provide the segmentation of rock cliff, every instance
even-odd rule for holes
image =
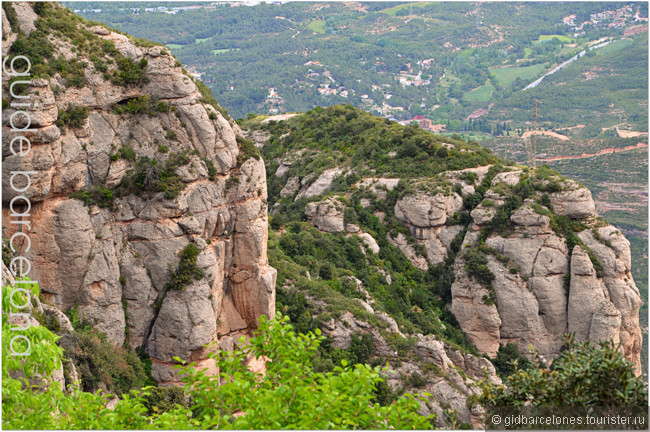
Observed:
[[[522,180],[513,181],[507,188],[499,186],[501,173],[494,180],[486,198],[471,212],[472,220],[462,246],[469,251],[483,240],[488,267],[495,278],[491,283],[476,287],[476,278],[468,275],[467,254],[461,253],[455,267],[456,280],[452,288],[452,310],[464,330],[480,350],[494,357],[501,344],[515,342],[524,352],[531,343],[543,358],[550,362],[563,349],[559,337],[566,332],[574,333],[579,340],[612,340],[621,344],[621,349],[640,374],[641,332],[638,319],[641,297],[630,272],[631,268],[629,243],[620,231],[597,217],[590,191],[570,180],[552,179],[560,190],[546,193],[537,192],[537,201],[529,198],[509,215],[509,224],[499,231],[492,229],[486,231],[495,216],[486,215],[485,208],[494,208],[494,202],[503,202],[515,193]],[[494,301],[484,301],[489,289],[496,295]],[[570,224],[563,232],[558,222]],[[541,181],[541,190],[550,183]],[[538,200],[544,194],[549,200]]]
[[[10,99],[2,103],[30,101],[31,132],[21,133],[31,141],[31,152],[24,158],[9,153],[10,139],[20,134],[10,126],[11,115],[20,109],[10,106],[3,109],[3,220],[12,218],[7,203],[18,194],[9,187],[11,171],[34,171],[25,195],[31,202],[31,248],[25,255],[33,262],[31,277],[38,280],[46,302],[64,311],[78,304],[79,311],[115,344],[143,347],[153,360],[152,377],[163,384],[176,382],[173,355],[208,366],[206,346],[215,342],[227,350],[239,336],[251,333],[259,316],[275,314],[275,271],[266,260],[267,218],[265,167],[259,156],[247,155],[239,148],[240,130],[200,83],[196,83],[164,47],[137,40],[99,26],[92,26],[54,3],[37,8],[26,3],[13,3],[17,17],[10,24],[3,10],[3,55],[32,55],[40,44],[39,58],[32,58],[31,83],[22,90],[29,99]],[[5,236],[10,236],[22,225],[6,224]],[[183,279],[183,265],[194,267],[194,275]],[[8,95],[8,77],[3,76],[3,94]]]

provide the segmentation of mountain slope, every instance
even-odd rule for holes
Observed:
[[[631,274],[629,243],[620,232],[598,217],[589,190],[545,167],[535,169],[505,164],[474,143],[436,136],[412,127],[402,127],[346,105],[310,111],[281,121],[259,117],[241,123],[261,147],[267,164],[271,226],[275,229],[270,256],[279,273],[279,298],[296,308],[296,291],[306,297],[298,310],[311,309],[323,320],[303,320],[306,326],[339,318],[343,307],[353,307],[361,317],[366,304],[393,317],[403,334],[430,333],[456,347],[496,356],[501,345],[515,343],[523,355],[531,343],[548,362],[561,350],[560,335],[570,330],[585,340],[613,339],[621,341],[628,359],[640,370],[641,336],[637,318],[641,300]],[[331,327],[336,341],[340,326],[322,324],[326,334]],[[452,331],[459,323],[468,339]],[[352,284],[337,281],[354,276]],[[337,344],[349,346],[349,340]]]

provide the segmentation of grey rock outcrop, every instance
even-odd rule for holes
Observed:
[[[556,214],[563,215],[575,219],[581,219],[596,216],[595,207],[591,193],[587,188],[582,187],[574,181],[567,181],[564,191],[549,194],[550,199],[553,209]]]
[[[326,170],[322,173],[311,183],[307,180],[300,191],[296,196],[296,200],[303,198],[309,198],[323,193],[329,188],[336,177],[342,174],[342,170],[337,168]]]
[[[522,353],[528,353],[528,344],[533,344],[544,360],[549,361],[558,355],[562,346],[561,337],[566,332],[574,333],[579,340],[610,340],[621,343],[622,350],[640,374],[640,359],[641,333],[638,316],[641,299],[630,272],[631,263],[629,243],[619,231],[610,225],[581,230],[577,235],[602,266],[602,274],[597,274],[587,252],[579,246],[570,251],[564,238],[557,235],[551,227],[550,217],[528,200],[511,214],[509,227],[503,232],[494,232],[485,239],[485,244],[494,254],[486,254],[489,269],[494,277],[490,287],[478,283],[467,274],[462,253],[454,265],[456,278],[452,288],[452,310],[461,326],[478,349],[492,357],[496,355],[500,345],[511,342],[518,345]],[[548,194],[554,214],[580,220],[586,227],[597,223],[590,192],[571,181],[564,181],[562,191]],[[471,213],[474,223],[470,225],[463,243],[465,248],[476,245],[481,227],[492,219],[496,213],[495,206],[505,202],[500,199],[487,207],[480,203]],[[513,187],[522,172],[514,171],[497,175],[492,185],[502,183]],[[490,290],[494,291],[495,305],[485,299],[490,297]],[[484,196],[494,198],[494,194],[489,191]]]
[[[269,266],[266,254],[267,238],[266,174],[263,161],[252,157],[239,164],[236,137],[242,132],[214,107],[202,102],[202,96],[193,80],[182,72],[175,59],[161,46],[141,47],[128,37],[100,28],[92,30],[99,43],[113,43],[120,55],[138,62],[146,60],[147,84],[123,86],[110,81],[80,52],[74,54],[86,63],[84,87],[67,86],[58,75],[49,80],[34,80],[29,90],[30,100],[40,102],[29,109],[35,131],[28,134],[32,144],[31,154],[23,158],[4,153],[3,190],[8,192],[9,172],[16,169],[35,171],[27,194],[31,202],[31,250],[26,254],[33,264],[31,277],[39,280],[44,299],[60,311],[78,305],[80,313],[96,322],[96,326],[116,346],[124,343],[127,328],[131,347],[143,347],[153,358],[152,374],[160,383],[178,383],[172,356],[178,356],[211,368],[213,363],[205,357],[222,340],[251,334],[261,314],[273,316],[275,308],[275,270]],[[111,157],[121,148],[131,149],[137,159],[156,158],[161,167],[171,158],[184,153],[189,159],[175,171],[182,185],[177,196],[168,200],[162,192],[117,195],[115,190],[135,164],[132,160]],[[177,268],[180,251],[192,242],[200,251],[196,261],[204,276],[180,291],[169,290],[170,271]],[[155,115],[116,113],[115,105],[143,95],[169,105],[172,109]],[[113,189],[114,203],[109,207],[87,206],[69,196],[73,192],[104,185]],[[54,124],[69,103],[87,108],[88,116],[78,129]],[[8,120],[14,108],[3,109],[3,150],[16,133],[10,131]],[[32,4],[19,4],[21,29],[29,32]],[[74,47],[70,41],[56,40],[55,55],[71,58]],[[212,162],[216,173],[211,181],[206,162]],[[7,224],[9,236],[19,227]],[[9,220],[9,210],[3,205],[3,217]],[[6,204],[14,195],[2,194]],[[7,55],[8,44],[3,43],[3,54]],[[107,62],[111,74],[116,64]],[[159,151],[163,143],[169,151]]]
[[[420,192],[412,195],[407,195],[396,202],[394,210],[396,217],[409,228],[419,243],[425,246],[429,262],[434,265],[444,261],[448,253],[450,245],[455,236],[462,231],[463,227],[459,225],[445,225],[447,219],[451,217],[462,208],[462,198],[456,193],[447,194],[443,193],[429,194]],[[418,269],[425,265],[415,261],[419,258],[411,259],[413,255],[400,246],[402,242],[398,241],[394,244],[405,253]]]
[[[319,202],[313,202],[308,204],[305,209],[305,213],[313,225],[322,231],[332,233],[345,231],[344,212],[344,204],[334,198],[330,198]]]

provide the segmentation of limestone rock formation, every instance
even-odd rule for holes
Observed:
[[[85,60],[83,85],[73,86],[57,72],[47,79],[34,79],[28,91],[33,132],[26,133],[32,144],[31,153],[23,158],[8,153],[8,142],[19,133],[11,130],[9,121],[16,108],[3,109],[3,201],[6,205],[16,194],[9,189],[10,171],[34,171],[26,196],[31,200],[31,248],[27,254],[33,265],[31,277],[38,279],[46,302],[62,310],[75,306],[117,345],[124,344],[127,331],[130,346],[144,348],[153,358],[153,377],[163,384],[176,382],[173,355],[210,367],[206,358],[210,343],[251,333],[260,314],[273,316],[275,308],[275,270],[269,266],[266,254],[267,234],[266,178],[264,162],[253,157],[242,160],[236,139],[242,132],[214,106],[209,104],[197,86],[164,47],[139,45],[132,38],[93,26],[89,41],[116,49],[100,56],[107,68],[105,74],[67,39],[51,37],[55,56]],[[199,250],[195,263],[204,275],[181,290],[169,290],[170,274],[177,268],[180,253],[190,243]],[[169,166],[176,194],[167,192],[160,182],[143,192],[142,179],[135,190],[123,186],[131,175],[158,176],[155,166],[141,168],[155,158],[159,167]],[[140,83],[124,84],[112,78],[118,67],[113,57],[144,66]],[[37,18],[30,3],[14,3],[23,33],[28,34]],[[98,190],[112,199],[110,203],[96,201],[89,206],[71,196],[72,192]],[[73,106],[88,113],[76,125],[66,124],[65,116]],[[7,56],[16,34],[12,31],[3,42],[3,54]],[[6,223],[8,236],[20,226]],[[10,210],[3,205],[3,218],[10,220]],[[146,105],[143,112],[133,108],[138,102]],[[80,29],[85,28],[83,21],[76,22]]]
[[[308,176],[302,181],[303,188],[296,196],[296,200],[303,198],[309,198],[321,194],[328,189],[336,177],[342,174],[342,170],[336,168],[327,170],[322,173],[314,180]]]
[[[451,243],[455,236],[463,230],[461,225],[445,225],[447,219],[451,217],[462,208],[462,198],[456,193],[447,194],[441,193],[431,194],[419,192],[415,194],[406,196],[397,201],[394,209],[396,217],[409,228],[419,243],[425,245],[428,260],[434,265],[443,261],[446,257]]]
[[[610,340],[621,343],[621,349],[640,373],[641,332],[638,317],[641,299],[630,272],[630,256],[629,243],[617,229],[596,219],[590,192],[568,179],[562,185],[562,191],[549,193],[550,208],[545,208],[529,199],[511,214],[509,227],[492,233],[485,239],[487,266],[495,279],[488,285],[479,283],[467,273],[465,255],[461,252],[454,266],[456,278],[452,288],[452,310],[461,326],[479,350],[494,358],[500,345],[510,342],[517,343],[522,353],[527,353],[529,344],[533,344],[544,360],[550,361],[559,354],[562,344],[560,337],[567,332],[574,333],[579,340]],[[474,222],[469,227],[463,243],[465,250],[477,246],[482,228],[496,216],[495,203],[501,205],[505,202],[502,198],[486,207],[484,201],[500,196],[489,190],[484,199],[471,213]],[[576,237],[585,245],[568,250],[566,238],[558,235],[546,213],[551,211],[557,217],[566,217],[578,221],[583,227]],[[503,182],[510,187],[517,185],[522,173],[515,171],[498,174],[492,182],[493,187]],[[491,289],[495,301],[487,301]],[[602,268],[597,271],[592,261]]]
[[[322,231],[332,233],[345,231],[344,213],[343,212],[344,205],[334,198],[330,199],[327,199],[320,202],[315,202],[309,203],[305,209],[305,213],[313,225]]]

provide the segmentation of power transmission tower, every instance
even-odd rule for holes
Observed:
[[[537,144],[537,124],[538,112],[537,108],[538,104],[538,100],[536,99],[534,100],[533,115],[533,125],[531,133],[530,139],[527,145],[528,155],[528,164],[533,170],[536,166]]]

